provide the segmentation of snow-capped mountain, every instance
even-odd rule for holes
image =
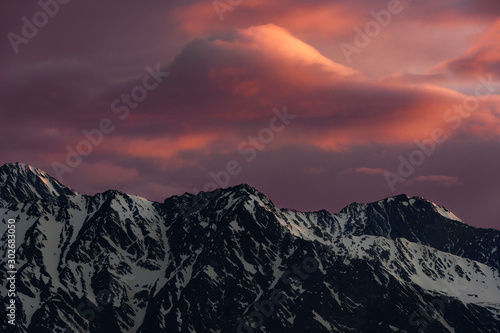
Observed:
[[[169,197],[162,204],[116,191],[109,191],[92,196],[77,193],[38,169],[17,163],[0,166],[0,253],[7,253],[7,220],[16,219],[17,258],[16,293],[16,326],[8,325],[5,305],[0,309],[2,332],[261,332],[500,332],[500,231],[474,228],[464,223],[445,208],[421,198],[401,195],[368,204],[353,203],[334,216],[325,210],[307,213],[276,208],[268,198],[247,184],[212,192]],[[4,305],[9,302],[6,286],[7,270],[5,262],[0,269],[0,297]]]
[[[5,203],[24,203],[29,201],[52,198],[64,195],[76,195],[77,193],[62,184],[47,174],[43,171],[21,163],[5,164],[0,169],[0,199]]]

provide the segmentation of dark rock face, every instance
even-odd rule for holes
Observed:
[[[170,197],[162,204],[115,191],[108,191],[91,197],[74,192],[40,170],[16,163],[0,167],[1,251],[7,253],[7,219],[16,218],[17,254],[16,299],[17,303],[16,326],[7,324],[5,307],[0,308],[0,332],[314,332],[500,332],[500,231],[474,228],[458,220],[451,212],[422,198],[401,195],[370,204],[351,204],[334,216],[326,211],[305,213],[276,208],[270,200],[247,184],[213,192]],[[2,264],[0,278],[4,287],[8,272]],[[1,287],[0,294],[3,304],[8,302],[7,290]]]

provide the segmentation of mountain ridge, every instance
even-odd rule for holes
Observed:
[[[0,189],[3,189],[9,185],[11,187],[16,187],[12,182],[8,183],[3,178],[7,170],[24,170],[22,171],[28,170],[41,179],[47,179],[56,184],[59,189],[64,189],[63,193],[56,193],[59,195],[70,194],[80,194],[69,187],[61,183],[55,178],[41,169],[33,167],[28,164],[17,162],[12,162],[0,166]],[[409,197],[407,194],[402,193],[376,201],[365,203],[352,202],[340,210],[337,214],[340,214],[351,206],[375,204],[382,201],[399,200],[405,200],[407,201],[412,199],[419,200],[423,200],[443,208],[448,212],[448,209],[422,197],[418,196]],[[186,192],[180,195],[173,195],[166,198],[163,202],[177,199],[181,200],[190,199],[194,199],[205,196],[209,193],[218,192],[224,189],[220,188],[210,192],[202,191],[196,194]],[[226,189],[245,189],[249,190],[249,194],[256,194],[264,197],[268,200],[270,200],[267,196],[249,184],[244,183],[232,186],[225,188]],[[130,194],[114,189],[108,189],[108,190],[94,194],[95,195],[102,194],[109,192],[118,192],[120,193],[143,198],[141,196]],[[296,212],[311,213],[311,211],[301,211],[285,207],[279,209],[282,209]],[[53,196],[45,197],[38,197],[28,199],[50,199],[54,198]],[[312,212],[326,211],[330,214],[335,214],[325,209],[320,209]],[[5,200],[4,196],[7,196],[0,192],[0,198]],[[145,198],[144,199],[152,202],[161,203],[158,201],[152,200]],[[92,197],[93,195],[85,194],[81,194],[86,196]],[[194,206],[197,205],[195,201]],[[458,218],[459,221],[463,222]]]
[[[18,273],[17,299],[19,306],[17,332],[182,332],[424,332],[469,332],[473,330],[485,332],[500,329],[500,230],[475,228],[453,219],[430,201],[401,195],[366,204],[352,203],[336,215],[324,210],[314,212],[299,212],[277,207],[263,194],[246,184],[210,192],[169,197],[162,203],[112,190],[90,196],[64,190],[48,192],[34,186],[29,179],[19,197],[1,205],[0,249],[6,251],[6,217],[16,218]],[[2,181],[0,191],[17,183]],[[0,279],[4,280],[7,274],[4,266],[0,270]],[[0,289],[0,299],[6,303],[7,295]],[[13,328],[1,322],[2,332]],[[5,319],[5,309],[1,308],[0,315]]]

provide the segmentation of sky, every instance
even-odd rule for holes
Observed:
[[[160,202],[170,196],[247,183],[268,196],[277,206],[304,211],[326,209],[334,214],[352,202],[371,202],[402,193],[423,197],[446,207],[471,226],[500,229],[500,2],[485,0],[390,0],[313,0],[309,1],[215,0],[162,1],[156,0],[69,1],[65,0],[17,1],[5,0],[0,5],[0,164],[20,161],[41,169],[80,193],[92,195],[112,188]]]

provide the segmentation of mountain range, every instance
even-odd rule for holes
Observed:
[[[107,332],[431,332],[500,332],[500,231],[469,226],[444,207],[419,197],[399,195],[371,203],[352,203],[335,215],[327,211],[303,212],[278,208],[263,194],[246,184],[214,191],[168,197],[164,202],[154,202],[144,198],[111,190],[91,196],[78,193],[40,170],[19,162],[0,166],[0,249],[2,254],[0,299],[6,306],[12,298],[7,289],[8,220],[14,219],[16,240],[15,325],[9,324],[7,306],[0,308],[0,332]]]

